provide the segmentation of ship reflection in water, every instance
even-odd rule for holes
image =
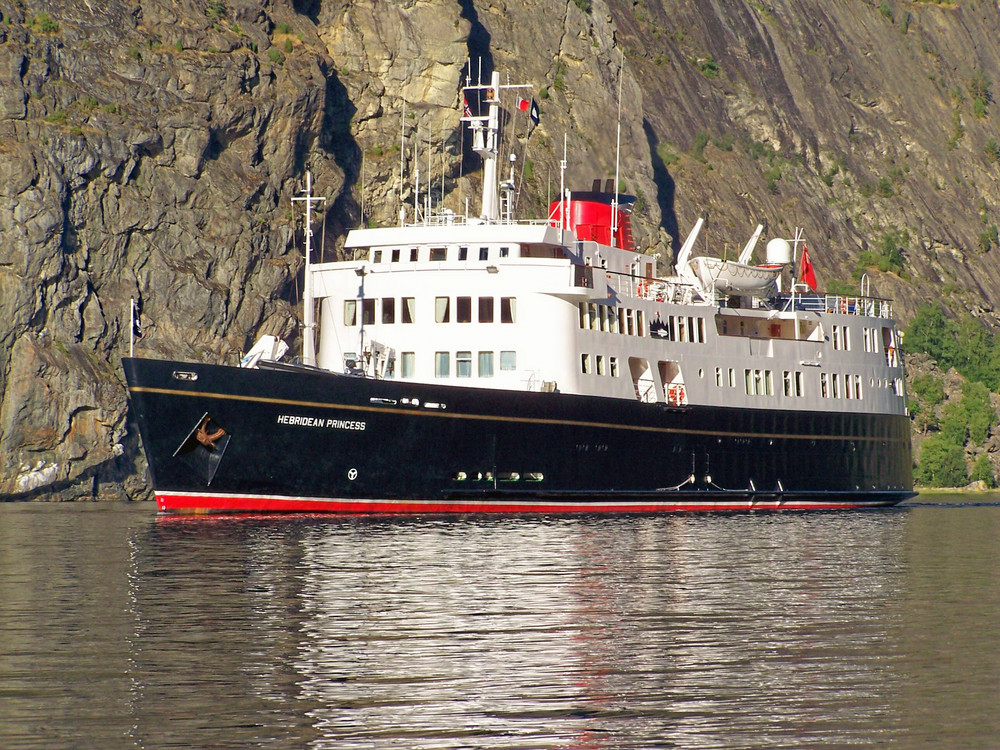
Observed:
[[[886,744],[900,747],[991,746],[1000,732],[995,693],[1000,677],[998,652],[1000,504],[964,507],[918,504],[880,512],[637,517],[337,518],[150,519],[149,508],[0,505],[0,637],[0,747],[138,747],[499,748],[807,747]]]
[[[894,734],[893,702],[902,676],[895,672],[893,622],[882,616],[901,595],[901,533],[905,512],[871,514],[654,518],[277,521],[165,522],[153,531],[152,554],[182,558],[155,564],[171,572],[164,578],[140,573],[136,594],[141,621],[163,622],[162,607],[188,609],[202,627],[164,634],[176,647],[147,643],[141,650],[164,660],[147,674],[186,676],[177,658],[234,681],[247,700],[302,725],[282,730],[320,746],[625,747],[793,746],[871,741]],[[177,718],[176,689],[153,679],[143,687],[146,710]],[[201,704],[186,720],[212,725],[221,706]],[[276,729],[264,712],[259,729],[266,737]]]

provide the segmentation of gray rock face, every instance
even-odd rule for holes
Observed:
[[[862,249],[877,255],[890,244],[901,250],[906,264],[886,272],[869,269],[876,291],[895,298],[904,317],[946,288],[953,307],[970,309],[993,324],[998,284],[996,108],[988,75],[1000,68],[997,14],[970,4],[847,2],[703,2],[652,0],[277,0],[270,2],[17,0],[0,21],[0,498],[146,497],[144,462],[127,414],[120,364],[129,347],[129,299],[143,300],[142,355],[232,362],[262,333],[297,341],[302,221],[290,202],[309,168],[330,210],[316,221],[317,245],[328,259],[357,222],[395,223],[401,201],[411,205],[416,166],[448,207],[464,213],[466,198],[476,207],[480,175],[456,120],[468,57],[534,85],[543,120],[533,131],[515,120],[510,148],[518,157],[521,215],[542,216],[558,188],[564,137],[568,146],[568,186],[579,188],[615,174],[616,121],[621,90],[621,183],[640,198],[635,228],[639,246],[666,259],[701,212],[711,216],[706,235],[717,252],[741,246],[758,219],[767,219],[771,236],[804,226],[821,281],[849,281]]]

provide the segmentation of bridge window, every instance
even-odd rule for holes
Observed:
[[[501,323],[516,323],[516,298],[512,297],[501,297]]]
[[[362,300],[362,325],[373,325],[375,321],[375,300],[373,299],[367,298]]]
[[[401,322],[404,324],[411,324],[414,322],[415,312],[415,298],[411,297],[403,297],[401,300]]]
[[[458,256],[458,261],[466,261],[468,257],[468,247],[459,247]]]
[[[467,323],[471,322],[472,315],[471,310],[471,297],[456,297],[456,321],[459,323]]]
[[[440,262],[441,261],[445,261],[447,258],[447,247],[432,247],[430,250],[430,261]]]
[[[410,253],[409,256],[410,262],[418,262],[418,248],[415,247],[410,249]]]
[[[394,263],[399,262],[400,258],[400,249],[396,248],[391,250],[391,262]]]
[[[357,325],[357,300],[351,299],[344,301],[344,326],[353,326]]]
[[[391,324],[395,323],[395,299],[391,297],[382,299],[382,324]]]
[[[472,375],[472,355],[471,351],[458,351],[456,354],[456,377],[463,378],[470,378]]]
[[[446,323],[450,321],[450,297],[435,297],[435,323]]]
[[[479,247],[479,260],[484,261],[488,260],[488,253],[489,247]]]
[[[478,319],[480,323],[492,323],[494,320],[494,297],[480,297],[478,301]]]
[[[500,371],[516,371],[516,351],[500,351]]]

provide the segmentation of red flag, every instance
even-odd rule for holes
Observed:
[[[527,99],[519,98],[518,103],[518,108],[522,111],[528,111],[530,103]]]
[[[810,261],[808,255],[808,250],[804,245],[801,260],[801,268],[800,279],[804,282],[814,291],[818,288],[813,266]]]

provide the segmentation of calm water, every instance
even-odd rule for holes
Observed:
[[[575,748],[755,748],[884,745],[899,747],[995,747],[1000,741],[1000,545],[1000,496],[963,504],[923,495],[918,503],[885,512],[670,517],[394,519],[335,518],[182,520],[157,518],[152,506],[0,504],[0,747]]]

